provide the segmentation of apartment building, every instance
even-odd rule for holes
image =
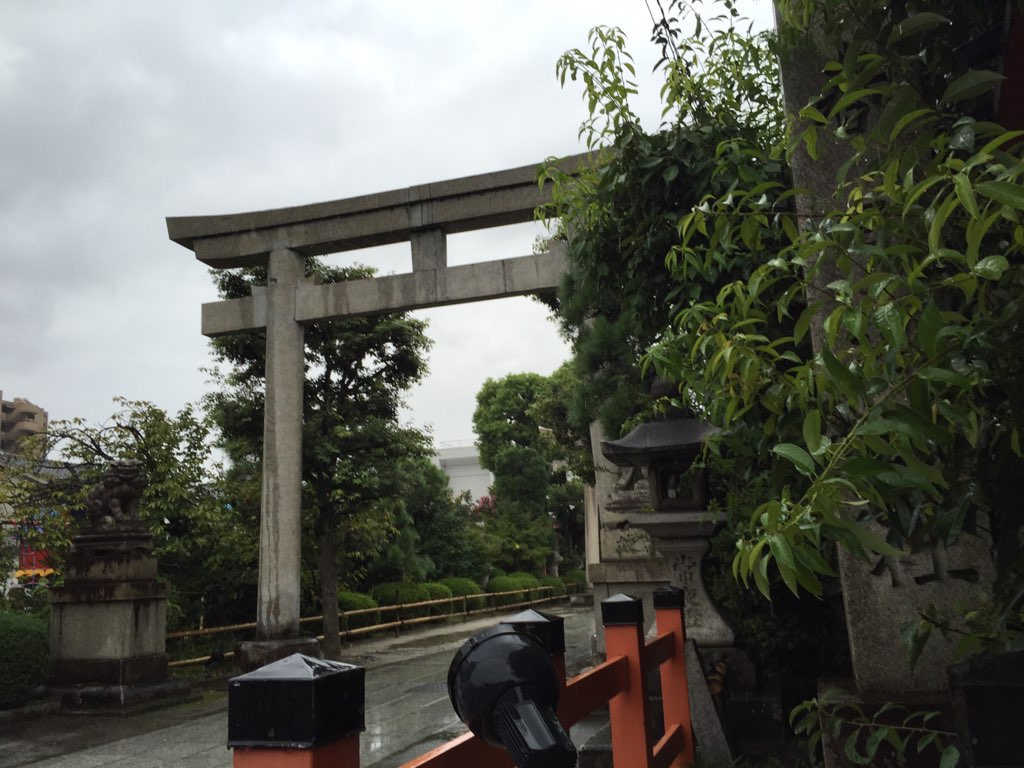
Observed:
[[[18,445],[25,437],[44,431],[47,425],[48,415],[42,408],[25,399],[19,398],[10,401],[3,399],[3,391],[0,389],[0,451],[11,453],[18,453]]]

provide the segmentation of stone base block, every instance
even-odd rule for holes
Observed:
[[[83,713],[93,712],[100,714],[114,710],[121,711],[126,714],[156,707],[170,706],[199,698],[199,694],[193,694],[187,682],[175,680],[148,684],[130,685],[56,686],[49,688],[50,693],[58,697],[63,709]]]
[[[313,657],[322,657],[322,652],[318,641],[314,638],[292,638],[288,639],[259,641],[248,641],[237,644],[235,650],[235,660],[242,673],[251,671],[293,654],[298,653]]]
[[[595,605],[612,596],[622,593],[638,598],[643,602],[644,628],[645,632],[653,626],[655,617],[652,595],[654,591],[670,584],[670,575],[664,561],[660,559],[609,561],[590,564],[587,575],[593,586],[592,592]],[[595,626],[597,652],[604,653],[604,634],[601,622],[600,611],[595,611]]]
[[[118,687],[160,683],[166,681],[168,676],[168,659],[166,654],[151,654],[120,659],[58,658],[53,660],[51,666],[51,679],[56,686],[111,686]]]

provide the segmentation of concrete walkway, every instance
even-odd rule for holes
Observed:
[[[0,768],[31,766],[35,768],[154,768],[172,765],[176,768],[230,768],[232,759],[227,741],[226,692],[222,690],[206,693],[200,701],[132,716],[50,714],[38,718],[0,723]],[[498,621],[500,614],[457,625],[446,625],[403,635],[354,642],[346,649],[342,660],[366,667],[366,730],[361,739],[361,760],[363,767],[392,768],[466,731],[449,704],[446,685],[448,666],[455,651],[468,637]],[[545,610],[565,617],[567,667],[570,676],[591,663],[592,607],[547,606]]]

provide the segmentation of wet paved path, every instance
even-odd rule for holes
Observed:
[[[230,768],[232,755],[226,746],[226,692],[210,692],[197,702],[126,717],[104,715],[78,716],[56,714],[0,724],[0,768],[31,766],[38,768],[153,768],[172,765],[176,768]],[[455,651],[469,636],[497,622],[499,615],[460,625],[449,625],[402,636],[355,642],[344,651],[342,660],[366,667],[366,731],[361,738],[361,764],[367,767],[392,768],[464,732],[448,700],[446,684],[448,666]],[[592,607],[551,606],[543,609],[565,617],[567,670],[571,676],[591,662]]]

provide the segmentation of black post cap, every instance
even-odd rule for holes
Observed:
[[[365,670],[358,666],[315,658],[296,653],[246,674],[229,679],[228,696],[228,746],[301,749],[319,746],[365,730]]]
[[[668,608],[674,608],[683,609],[685,606],[685,595],[682,589],[675,587],[663,587],[653,591],[653,602],[655,609]]]
[[[601,603],[602,626],[643,626],[643,605],[641,599],[621,593],[605,599]]]
[[[564,655],[565,643],[564,618],[559,616],[532,609],[528,609],[502,619],[498,622],[503,625],[509,625],[516,631],[529,635],[539,642],[550,655]]]

